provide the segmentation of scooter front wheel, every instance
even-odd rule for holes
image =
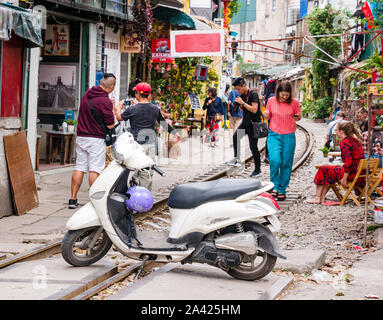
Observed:
[[[112,243],[104,230],[101,233],[97,238],[93,247],[91,248],[88,246],[96,235],[99,227],[91,227],[83,229],[70,231],[69,230],[63,238],[61,249],[64,260],[75,267],[81,267],[88,266],[98,261],[105,256],[111,247]]]

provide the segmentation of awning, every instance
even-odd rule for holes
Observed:
[[[304,75],[306,69],[311,67],[311,64],[304,64],[300,65],[299,65],[292,69],[291,69],[284,73],[277,76],[278,79],[290,79],[299,75]]]
[[[160,4],[158,5],[163,5],[176,8],[183,8],[184,6],[182,0],[151,0],[151,3],[155,5]]]
[[[23,8],[5,4],[0,3],[0,40],[8,41],[10,37],[12,31],[17,35],[26,40],[24,44],[28,47],[42,47],[43,45],[42,37],[41,32],[41,27],[39,18],[39,14],[34,13],[30,10],[23,9]]]
[[[191,29],[196,29],[196,25],[193,19],[187,14],[182,11],[164,6],[158,5],[153,11],[153,17],[159,20],[171,23],[173,25],[175,25],[181,27],[185,27]]]
[[[284,73],[296,67],[296,66],[291,65],[287,64],[285,65],[281,65],[273,67],[263,68],[259,69],[255,71],[255,74],[262,75],[270,77],[275,77],[275,78]]]
[[[193,20],[195,24],[195,29],[198,30],[211,30],[212,28],[207,24],[201,21],[195,17],[193,16],[190,17],[193,19]]]

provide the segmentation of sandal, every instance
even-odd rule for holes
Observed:
[[[315,196],[314,197],[305,201],[305,203],[310,204],[321,204],[320,198]],[[317,200],[318,199],[320,200]]]
[[[278,191],[276,190],[272,190],[271,195],[272,196],[275,198],[279,197],[278,196]]]
[[[277,199],[278,201],[282,201],[286,200],[286,195],[281,193],[278,193]]]

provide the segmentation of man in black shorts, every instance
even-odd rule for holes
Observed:
[[[252,91],[246,84],[245,80],[241,77],[239,77],[234,80],[233,85],[235,89],[239,92],[240,96],[236,98],[235,103],[237,103],[243,112],[243,118],[242,122],[235,133],[233,138],[234,154],[234,159],[226,164],[232,166],[236,166],[240,164],[240,144],[241,140],[244,135],[248,136],[250,148],[254,159],[255,167],[251,177],[261,177],[261,168],[260,153],[258,149],[258,138],[254,138],[254,133],[253,122],[261,122],[261,111],[259,97],[256,91]]]

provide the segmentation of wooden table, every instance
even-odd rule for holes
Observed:
[[[341,157],[341,152],[339,151],[332,151],[334,152],[329,152],[328,155],[329,156],[333,158],[334,159],[338,157]]]
[[[72,163],[72,159],[74,143],[75,132],[71,132],[55,131],[47,130],[49,131],[45,131],[46,135],[46,160],[47,164],[56,161],[58,152],[58,145],[60,144],[61,148],[60,149],[60,164],[64,166],[64,162],[69,164]]]

